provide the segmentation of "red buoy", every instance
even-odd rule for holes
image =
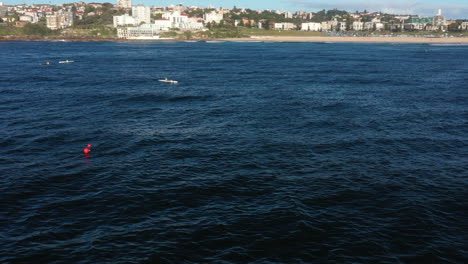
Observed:
[[[87,144],[87,148],[91,149],[92,145],[91,144]]]
[[[86,148],[83,150],[84,154],[89,154],[91,150],[88,148]]]

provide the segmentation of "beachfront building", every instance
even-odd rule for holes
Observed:
[[[122,26],[135,25],[136,26],[142,24],[140,23],[150,24],[151,22],[151,15],[150,8],[142,5],[140,5],[132,7],[132,16],[126,14],[119,16],[113,16],[113,26],[116,27]]]
[[[182,30],[200,30],[205,28],[203,23],[201,22],[199,22],[195,19],[193,19],[189,18],[187,22],[184,23],[179,25],[179,28]]]
[[[172,12],[163,14],[162,19],[160,20],[156,20],[155,23],[159,27],[165,27],[170,24],[170,28],[178,28],[182,30],[197,30],[202,29],[204,28],[203,23],[188,18],[188,16],[182,15],[179,11],[176,11]]]
[[[302,23],[301,27],[301,31],[322,31],[322,25],[321,23],[317,23],[312,22],[308,23]]]
[[[461,29],[464,30],[468,31],[468,22],[462,22],[461,25]]]
[[[132,7],[132,15],[136,21],[137,24],[145,23],[146,24],[150,24],[151,22],[151,11],[149,6],[139,5]]]
[[[180,15],[182,14],[178,11],[174,11],[172,12],[166,13],[162,15],[162,18],[165,19],[169,20],[172,24],[176,25],[182,23],[184,23],[188,21],[188,16]]]
[[[57,12],[56,12],[52,15],[50,15],[46,16],[46,23],[47,27],[53,30],[61,29],[73,26],[74,22],[74,16],[73,12],[61,11]]]
[[[379,23],[375,23],[374,29],[377,31],[384,31],[385,29],[385,24],[380,22]]]
[[[322,31],[330,31],[331,29],[331,25],[326,21],[320,23],[321,25]]]
[[[446,26],[446,20],[444,16],[442,15],[442,11],[443,10],[439,9],[437,15],[433,17],[433,25],[436,26]]]
[[[359,21],[355,21],[354,23],[353,21],[352,28],[352,29],[356,31],[360,31],[364,30],[364,23]]]
[[[274,29],[277,30],[291,30],[296,29],[296,27],[293,23],[285,22],[283,23],[274,23]]]
[[[214,23],[219,24],[223,19],[223,14],[217,13],[214,11],[213,11],[209,13],[206,13],[203,15],[203,19],[205,23],[209,23],[216,22]]]
[[[426,29],[427,25],[432,24],[433,20],[434,19],[430,17],[426,17],[412,16],[404,25],[404,29],[407,30],[412,30],[421,31]]]
[[[132,0],[117,0],[117,6],[121,8],[128,8],[128,9],[132,8]]]
[[[427,17],[411,16],[413,17],[409,18],[408,23],[416,24],[431,24],[433,22],[433,18],[431,17]]]
[[[159,19],[155,20],[153,25],[154,25],[157,30],[162,31],[169,31],[172,26],[172,22],[168,19]]]
[[[328,21],[327,22],[328,26],[330,31],[336,30],[338,29],[338,25],[339,23],[336,18],[335,19]]]
[[[365,31],[381,31],[385,29],[385,25],[383,23],[379,22],[365,22],[363,27]]]
[[[138,24],[136,19],[134,17],[127,14],[123,14],[125,15],[117,16],[113,16],[113,26],[116,27],[121,26],[136,25]]]
[[[117,34],[118,38],[127,39],[158,39],[159,37],[158,30],[151,24],[144,24],[138,27],[125,27],[117,28]]]
[[[372,22],[365,22],[364,25],[364,30],[367,31],[373,31],[374,29],[374,23]]]
[[[346,31],[347,29],[347,23],[345,22],[341,22],[340,24],[339,22],[340,30],[341,31]]]

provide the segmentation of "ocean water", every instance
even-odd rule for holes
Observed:
[[[468,263],[468,46],[407,44],[294,43],[74,42],[0,42],[0,263]],[[169,84],[156,81],[165,77],[178,80],[179,84]],[[90,156],[82,154],[86,144],[93,144]],[[56,64],[65,59],[75,60],[69,64]],[[40,65],[48,60],[54,65]]]

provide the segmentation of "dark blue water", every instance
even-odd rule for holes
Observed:
[[[468,263],[468,46],[395,45],[385,44],[253,43],[119,43],[2,42],[0,48],[0,262],[5,263]],[[76,63],[42,66],[41,62],[73,59]],[[91,155],[86,158],[81,150],[88,144],[93,144]],[[164,77],[180,81],[176,85],[157,82]]]

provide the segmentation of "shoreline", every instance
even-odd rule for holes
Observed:
[[[162,39],[146,40],[124,39],[113,37],[98,38],[88,37],[50,37],[28,36],[20,37],[16,36],[0,37],[0,42],[19,41],[50,41],[54,42],[61,41],[65,42],[98,41],[125,42],[156,42],[173,41],[177,42],[192,41],[218,41],[241,42],[320,42],[325,43],[329,42],[350,43],[417,43],[423,44],[427,43],[438,44],[468,44],[468,37],[420,37],[400,35],[398,36],[388,37],[378,36],[364,37],[342,36],[314,36],[306,37],[302,36],[298,37],[284,36],[255,36],[240,38],[199,39]]]
[[[420,44],[431,43],[435,44],[439,43],[444,44],[444,43],[457,44],[468,43],[468,37],[444,37],[440,38],[434,37],[435,38],[423,37],[406,36],[392,37],[363,37],[341,36],[323,36],[301,37],[293,37],[271,36],[260,36],[258,37],[243,38],[231,39],[222,39],[225,41],[253,42],[259,41],[276,42],[325,42],[356,43],[422,43]]]

